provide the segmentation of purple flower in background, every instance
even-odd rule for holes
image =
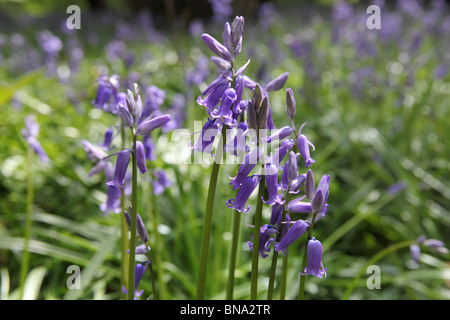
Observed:
[[[50,161],[46,153],[37,139],[37,135],[39,134],[39,126],[34,115],[30,115],[25,118],[25,128],[22,129],[21,132],[24,138],[28,144],[39,156],[43,162]]]
[[[144,107],[143,105],[142,117],[145,118],[152,114],[153,113],[160,110],[160,107],[164,102],[166,98],[166,92],[163,90],[153,85],[152,85],[147,88],[146,89],[146,99]]]
[[[170,179],[168,177],[166,173],[163,169],[157,169],[159,170],[155,170],[153,174],[154,178],[153,183],[153,194],[158,195],[162,194],[165,189],[165,188],[170,187],[172,183]]]
[[[434,77],[438,79],[441,79],[445,77],[448,73],[450,69],[450,64],[440,64],[434,71]]]
[[[232,0],[208,0],[211,6],[211,8],[213,12],[213,18],[214,22],[218,23],[222,23],[227,20],[232,15],[233,11],[232,4]]]
[[[312,275],[319,278],[326,277],[327,268],[323,266],[322,259],[322,254],[323,250],[321,242],[317,240],[314,237],[309,240],[307,247],[307,267],[300,273],[303,275]]]
[[[119,78],[116,74],[108,78],[106,76],[98,78],[98,85],[95,99],[91,102],[95,107],[114,114],[118,112],[117,104],[121,101],[121,97],[118,93],[119,87]]]

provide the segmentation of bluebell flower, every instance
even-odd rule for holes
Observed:
[[[116,114],[118,110],[117,109],[117,103],[120,102],[120,96],[118,95],[119,85],[119,79],[118,75],[113,75],[109,78],[105,76],[98,78],[98,85],[95,99],[91,102],[95,107],[111,113]]]
[[[297,139],[297,143],[299,150],[301,156],[303,157],[305,166],[307,169],[313,163],[315,163],[315,160],[311,158],[310,153],[309,146],[311,146],[315,151],[315,149],[314,145],[310,142],[306,136],[301,133],[302,129],[306,123],[304,123],[301,127],[299,131]]]
[[[296,110],[296,102],[291,88],[287,88],[286,91],[286,112],[290,120],[293,121],[295,116]]]
[[[154,130],[162,126],[171,120],[171,116],[167,114],[163,114],[165,115],[159,115],[153,116],[151,115],[137,125],[136,130],[136,134],[139,135],[147,135]]]
[[[22,129],[21,132],[24,138],[28,144],[34,151],[34,152],[38,154],[42,162],[46,162],[49,160],[48,156],[37,139],[37,135],[39,134],[39,126],[34,115],[30,115],[25,118],[25,128]]]
[[[268,199],[264,201],[264,197],[262,197],[262,200],[265,204],[272,205],[277,202],[278,203],[284,203],[284,201],[279,193],[278,182],[278,170],[276,166],[271,164],[266,164],[264,168],[265,170],[265,175],[266,185],[268,193]]]
[[[322,256],[323,250],[321,242],[317,240],[314,237],[309,240],[307,247],[307,267],[299,274],[306,275],[312,275],[319,278],[326,277],[327,268],[323,266],[322,260]]]
[[[143,289],[139,290],[138,291],[138,287],[142,278],[146,271],[147,267],[147,263],[137,263],[135,267],[135,271],[134,288],[134,299],[136,300],[142,295],[144,291]],[[124,286],[123,285],[122,290],[123,294],[128,294],[128,289]]]
[[[146,163],[145,148],[142,142],[138,141],[136,141],[136,155],[137,165],[139,169],[142,174],[146,172]]]
[[[117,157],[115,169],[114,178],[110,181],[105,184],[109,186],[119,187],[123,188],[123,184],[130,159],[130,150],[125,150],[117,153]]]
[[[247,153],[239,167],[236,176],[233,178],[229,177],[233,180],[229,183],[234,187],[232,189],[233,191],[240,187],[245,178],[247,177],[257,164],[262,153],[262,149],[260,148],[256,148],[251,151]]]
[[[232,127],[236,126],[237,122],[233,117],[233,112],[231,108],[233,104],[237,98],[236,91],[232,88],[228,88],[224,93],[221,99],[220,108],[216,109],[211,112],[210,116],[219,120],[223,124],[228,125],[226,126]]]
[[[155,195],[159,195],[163,193],[163,192],[167,187],[171,186],[172,182],[168,177],[166,173],[163,169],[158,169],[153,172],[154,179],[153,182],[153,192]]]
[[[203,126],[199,137],[197,141],[191,148],[201,152],[208,152],[212,154],[212,146],[216,136],[220,134],[220,128],[216,121],[211,119],[208,119]]]
[[[271,252],[269,247],[274,240],[275,239],[270,237],[277,233],[277,231],[275,227],[271,225],[266,224],[260,228],[260,235],[259,252],[262,258],[266,258],[268,256],[267,252]],[[253,243],[252,241],[248,241],[249,248],[252,252],[253,250]]]
[[[309,226],[310,225],[309,221],[299,220],[298,220],[293,223],[281,239],[275,246],[275,251],[280,251],[285,255],[289,246],[300,237],[303,235]]]
[[[202,92],[203,98],[200,96],[198,97],[196,102],[200,105],[205,106],[208,114],[211,118],[211,113],[212,113],[227,89],[230,87],[230,81],[226,75],[222,75],[217,78]]]
[[[103,144],[99,145],[107,150],[111,148],[112,139],[114,134],[114,132],[112,128],[108,128],[105,132]]]
[[[137,220],[136,231],[139,238],[143,243],[147,243],[148,241],[148,234],[144,224],[140,215],[138,213],[137,216]]]
[[[107,193],[106,191],[107,198],[106,202],[100,205],[100,210],[104,213],[102,214],[107,214],[110,212],[118,213],[121,211],[120,204],[120,197],[121,193],[120,188],[110,185],[112,186],[107,186]]]
[[[248,199],[258,185],[261,178],[259,175],[255,175],[244,178],[240,187],[238,191],[235,199],[230,199],[226,202],[227,206],[241,212],[245,212],[246,213],[250,211],[250,204],[246,208],[246,203]]]
[[[294,140],[290,139],[286,139],[281,142],[280,146],[275,152],[271,157],[270,155],[268,162],[272,163],[274,165],[279,169],[281,169],[281,163],[286,155],[290,152],[294,145]]]

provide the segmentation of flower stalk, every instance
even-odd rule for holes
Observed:
[[[27,195],[26,208],[25,225],[24,242],[24,246],[22,258],[20,275],[19,294],[20,299],[24,299],[24,288],[29,266],[30,253],[29,252],[29,244],[31,236],[32,228],[32,214],[34,197],[33,174],[33,164],[34,152],[31,146],[27,144]]]
[[[212,167],[207,197],[207,199],[204,220],[203,225],[204,227],[202,235],[200,257],[199,274],[196,295],[197,300],[204,300],[206,281],[207,269],[209,250],[210,237],[212,222],[212,216],[214,205],[216,189],[220,166],[223,154],[223,147],[226,143],[226,132],[227,126],[223,125],[215,160]]]
[[[131,218],[131,222],[130,231],[131,231],[129,247],[130,252],[129,256],[128,285],[134,284],[135,276],[134,270],[135,260],[136,237],[137,221],[137,174],[137,157],[136,148],[137,136],[133,130],[131,130],[133,141],[131,154],[132,158],[132,199],[131,212],[130,214]],[[127,300],[134,300],[134,291],[129,288],[127,296]]]

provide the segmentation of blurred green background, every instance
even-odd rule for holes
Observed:
[[[292,88],[297,102],[296,125],[307,122],[304,132],[317,148],[311,155],[317,161],[313,168],[316,178],[326,173],[331,175],[328,215],[315,226],[315,235],[324,245],[324,263],[328,270],[327,279],[308,278],[305,294],[310,299],[367,299],[450,299],[450,268],[448,251],[441,253],[424,246],[418,264],[413,261],[408,246],[390,251],[396,244],[414,240],[423,235],[449,244],[450,206],[450,129],[450,13],[447,2],[380,1],[382,29],[369,31],[366,26],[368,3],[275,1],[263,4],[257,1],[235,1],[230,16],[216,15],[208,1],[152,1],[148,7],[144,1],[76,1],[81,10],[81,30],[65,29],[67,1],[1,1],[0,6],[0,253],[1,299],[16,299],[23,243],[24,213],[26,209],[27,164],[26,145],[20,133],[26,115],[35,114],[40,125],[39,140],[51,160],[48,164],[36,161],[33,179],[35,191],[30,269],[25,296],[30,299],[120,299],[120,214],[103,215],[98,206],[106,199],[103,176],[87,177],[94,163],[87,159],[81,140],[101,144],[106,129],[116,123],[116,117],[93,107],[99,75],[120,75],[122,88],[129,88],[135,81],[144,87],[153,85],[165,91],[165,99],[161,109],[169,109],[179,95],[184,98],[184,128],[193,131],[193,120],[206,121],[206,111],[194,102],[200,93],[217,75],[213,63],[200,70],[202,58],[212,56],[199,37],[203,31],[221,39],[223,23],[240,14],[246,18],[243,39],[243,50],[237,62],[240,66],[251,58],[246,74],[263,85],[283,72],[290,72],[285,88]],[[142,175],[139,207],[149,231],[156,225],[163,244],[161,265],[167,290],[166,299],[192,299],[195,294],[203,216],[210,171],[209,165],[175,164],[170,159],[177,150],[171,142],[171,133],[159,132],[156,141],[156,159],[151,165],[165,170],[173,184],[151,201],[147,179]],[[207,288],[207,299],[223,299],[225,295],[232,215],[224,203],[235,196],[228,183],[236,171],[236,165],[227,165],[221,170],[214,214]],[[236,299],[249,298],[250,253],[246,242],[251,238],[252,211],[243,217],[235,294]],[[288,299],[296,298],[304,242],[302,237],[289,251]],[[270,95],[276,127],[290,124],[284,112],[285,93],[283,89]],[[381,290],[369,290],[366,285],[366,265],[369,261],[381,268]],[[69,290],[66,284],[70,264],[82,268],[82,290]],[[260,297],[264,299],[270,262],[270,258],[260,261]],[[50,54],[38,39],[44,35],[57,37],[56,48]],[[205,75],[199,82],[189,86],[186,79],[192,74]],[[145,278],[141,284],[145,292],[151,292],[150,280]],[[149,208],[154,208],[159,217],[157,222],[150,218]],[[264,207],[264,220],[268,221],[270,207]],[[157,236],[150,231],[150,244]]]

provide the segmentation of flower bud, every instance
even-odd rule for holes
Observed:
[[[267,122],[267,118],[269,114],[269,102],[267,94],[263,99],[260,107],[257,111],[258,124],[259,128],[264,128]]]
[[[266,85],[265,90],[268,92],[272,91],[276,91],[282,88],[286,82],[289,75],[289,72],[286,72],[281,75],[277,77],[271,81]]]
[[[231,54],[227,48],[214,38],[208,34],[202,34],[201,38],[210,50],[223,59],[229,61],[231,61]]]
[[[252,92],[252,96],[251,100],[253,103],[255,110],[258,112],[259,109],[262,101],[262,90],[261,86],[257,83],[256,83],[254,88]]]
[[[258,129],[258,125],[256,112],[253,102],[250,100],[247,105],[247,117],[248,127],[251,129],[255,130],[255,133]]]
[[[312,170],[310,169],[309,169],[306,174],[305,191],[305,192],[307,199],[311,201],[313,199],[315,192],[315,183]]]
[[[150,116],[138,125],[136,129],[136,134],[139,135],[146,135],[148,134],[155,129],[162,126],[172,119],[170,115],[161,115],[154,117]]]
[[[137,234],[139,238],[142,242],[147,243],[148,241],[148,234],[144,224],[143,223],[143,222],[140,215],[138,213],[137,215],[137,223],[136,228]]]
[[[292,90],[289,88],[287,88],[286,91],[286,112],[290,120],[293,120],[295,116],[296,110],[296,103]]]

